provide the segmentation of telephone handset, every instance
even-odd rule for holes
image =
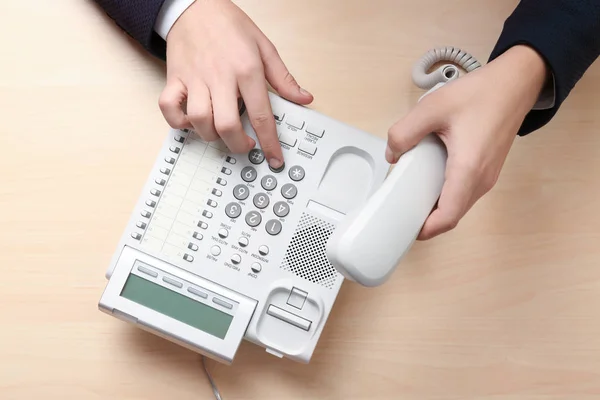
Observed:
[[[360,209],[355,210],[345,218],[329,239],[327,250],[328,257],[333,266],[347,279],[369,287],[381,285],[389,278],[415,241],[426,219],[436,204],[444,184],[447,153],[444,145],[434,132],[426,137],[412,149],[401,156],[398,162],[391,170],[383,183]],[[471,55],[459,49],[448,47],[429,51],[413,67],[413,80],[418,87],[429,90],[423,97],[447,83],[460,77],[457,65],[468,73],[480,67],[479,62]],[[454,63],[444,65],[431,73],[426,73],[433,65],[442,61]]]

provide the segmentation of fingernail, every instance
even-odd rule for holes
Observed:
[[[303,88],[300,88],[299,90],[301,94],[305,95],[306,96],[312,96],[312,94]]]
[[[276,169],[281,167],[283,165],[282,161],[276,158],[273,158],[269,160],[269,164],[271,167]]]

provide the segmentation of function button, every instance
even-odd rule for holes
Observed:
[[[297,141],[296,136],[293,132],[292,132],[287,131],[282,133],[279,139],[280,142],[284,144],[291,146],[289,147],[294,147]]]
[[[153,195],[158,197],[159,195],[160,197],[161,191],[157,189],[153,189],[149,192]]]
[[[266,231],[271,235],[277,235],[281,232],[282,228],[282,223],[278,220],[273,219],[273,220],[268,221],[265,227],[266,227]]]
[[[302,129],[304,126],[304,121],[301,119],[297,117],[293,116],[288,116],[286,122],[288,125],[298,129]]]
[[[257,262],[256,262],[251,265],[251,270],[255,273],[259,273],[262,269],[261,264]]]
[[[221,178],[217,178],[216,182],[221,185],[223,186],[227,185],[227,181],[225,179]]]
[[[276,188],[277,184],[277,181],[275,177],[271,175],[266,175],[268,176],[264,176],[261,180],[261,184],[264,189],[270,191]]]
[[[182,288],[183,286],[184,285],[180,282],[169,277],[165,276],[161,279],[165,282],[178,288]],[[192,261],[186,259],[187,254],[183,256],[186,261]],[[193,261],[193,258],[192,259]]]
[[[261,245],[258,250],[260,254],[264,256],[268,255],[269,251],[269,248],[265,245]]]
[[[257,177],[257,173],[256,169],[250,166],[249,166],[242,168],[241,175],[242,179],[246,182],[253,182]]]
[[[233,254],[231,258],[231,262],[236,265],[240,263],[241,261],[241,256],[238,254]]]
[[[142,239],[141,238],[142,234],[135,232],[134,231],[131,235],[132,238],[136,240]]]
[[[291,199],[295,198],[297,194],[297,190],[296,186],[290,183],[289,183],[282,185],[281,192],[282,196],[287,199]]]
[[[210,198],[207,202],[207,205],[214,208],[217,207],[218,203],[215,201],[211,199]]]
[[[228,309],[232,309],[233,307],[233,305],[220,299],[216,297],[214,297],[212,301],[216,304]]]
[[[261,223],[262,219],[262,218],[259,212],[255,211],[251,211],[246,214],[245,219],[246,223],[251,227],[255,227],[257,226]]]
[[[238,242],[241,247],[245,247],[248,246],[249,242],[248,238],[246,237],[240,237],[238,241]]]
[[[216,245],[214,246],[212,246],[210,250],[211,254],[216,257],[216,256],[220,255],[221,251],[220,247]]]
[[[194,259],[195,258],[191,255],[186,253],[183,258],[185,258],[183,259],[189,262],[192,262]]]
[[[288,215],[290,210],[289,204],[283,201],[281,201],[274,204],[273,210],[274,212],[277,216],[282,218]]]
[[[226,167],[222,167],[221,172],[227,175],[231,175],[232,172],[231,169],[230,169]]]
[[[289,176],[292,180],[297,181],[301,181],[305,176],[305,170],[300,166],[293,166],[289,171]]]
[[[222,191],[219,190],[215,188],[213,189],[212,190],[212,194],[218,197],[221,197],[222,195]]]
[[[183,136],[179,135],[175,136],[174,140],[180,143],[184,143],[185,139]]]
[[[147,225],[145,222],[140,221],[138,222],[137,222],[136,226],[141,229],[145,229]]]
[[[156,206],[156,202],[153,200],[148,200],[144,203],[148,206],[154,208]]]
[[[150,218],[151,214],[150,212],[146,210],[142,210],[141,212],[141,216],[145,218]]]
[[[177,154],[180,152],[180,147],[176,146],[170,146],[169,150],[174,153]]]
[[[211,218],[213,217],[213,213],[209,211],[205,210],[202,213],[203,216],[210,219]]]
[[[195,231],[193,235],[192,234],[193,238],[194,238],[198,240],[202,240],[203,239],[203,235],[200,233],[196,231]]]
[[[299,146],[299,149],[302,151],[311,155],[313,155],[316,153],[316,149],[317,149],[316,145],[307,141],[302,141]]]
[[[233,219],[239,217],[241,213],[241,207],[238,203],[232,202],[225,207],[225,212],[228,217]]]
[[[269,169],[274,172],[277,173],[282,172],[285,168],[285,163],[281,163],[283,164],[278,168],[274,168],[269,165]]]
[[[263,154],[262,150],[258,149],[255,148],[250,151],[248,156],[251,163],[257,165],[257,164],[261,164],[265,159],[264,152]]]
[[[223,239],[228,237],[229,231],[226,229],[223,228],[218,231],[218,233],[219,237],[223,238]]]
[[[236,164],[236,159],[230,156],[227,156],[226,158],[226,162],[230,163],[231,164]]]
[[[306,128],[306,132],[316,136],[319,137],[323,137],[325,130],[313,124],[309,123],[308,123]]]
[[[190,242],[188,245],[188,248],[193,251],[197,251],[198,250],[198,246],[195,244]]]
[[[188,287],[187,291],[201,298],[206,299],[208,296],[208,294],[197,289],[192,287]]]
[[[169,168],[163,167],[160,170],[160,172],[166,175],[169,175],[171,171]]]
[[[198,227],[200,227],[202,229],[207,229],[208,227],[208,226],[205,222],[201,221],[198,223]]]
[[[167,156],[165,159],[166,162],[170,164],[174,164],[175,162],[175,158]]]
[[[257,208],[262,209],[266,208],[269,204],[270,201],[268,196],[264,193],[259,193],[255,195],[253,199],[253,203]]]
[[[162,178],[157,178],[156,180],[155,178],[155,183],[161,186],[164,186],[166,182],[166,180]]]
[[[285,113],[275,110],[273,110],[273,114],[275,119],[278,121],[282,121],[284,119],[285,115]]]
[[[249,189],[243,184],[239,184],[234,187],[233,192],[235,198],[239,200],[244,200],[248,198],[249,194]]]
[[[139,271],[154,278],[158,277],[158,273],[150,269],[143,266],[138,266],[137,269]]]

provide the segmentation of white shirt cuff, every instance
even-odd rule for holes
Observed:
[[[552,76],[552,80],[547,83],[542,90],[535,105],[534,104],[533,110],[544,110],[553,108],[555,105],[555,100],[556,96],[555,89],[555,78],[553,73]]]
[[[158,34],[161,37],[165,40],[172,27],[182,14],[193,4],[195,0],[165,0],[162,6],[155,22],[154,29]]]

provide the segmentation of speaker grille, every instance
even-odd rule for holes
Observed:
[[[338,280],[342,280],[342,275],[333,267],[327,258],[326,253],[326,244],[328,239],[335,229],[334,225],[324,221],[309,214],[303,213],[293,236],[282,263],[281,268],[290,271],[300,277],[312,282],[328,288],[333,288]]]

